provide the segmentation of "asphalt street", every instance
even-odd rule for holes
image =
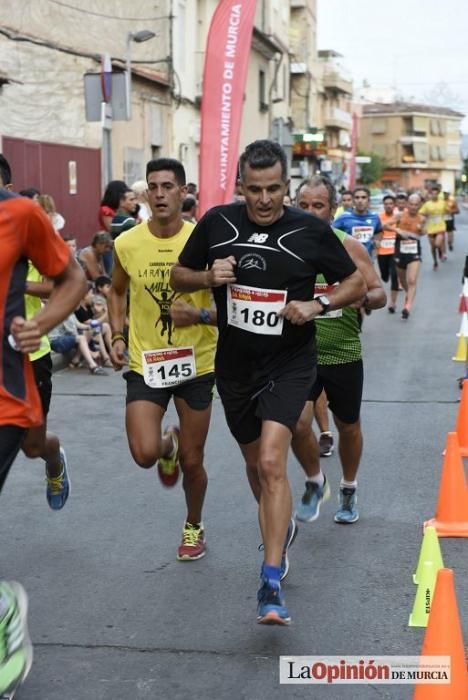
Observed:
[[[452,362],[461,319],[458,310],[463,262],[468,250],[468,213],[459,216],[455,252],[433,273],[427,241],[414,312],[407,322],[382,310],[366,319],[363,334],[366,378],[362,416],[365,445],[359,477],[360,522],[344,527],[333,522],[341,468],[336,455],[322,462],[332,488],[332,498],[323,508],[318,522],[302,526],[291,552],[291,570],[284,591],[293,622],[289,629],[256,625],[256,593],[261,556],[255,505],[248,488],[240,454],[225,425],[219,398],[215,402],[206,455],[209,484],[204,518],[209,548],[204,560],[181,564],[175,557],[185,512],[181,484],[172,490],[162,489],[154,470],[139,470],[130,457],[124,429],[124,383],[119,373],[97,378],[80,369],[56,372],[49,426],[59,434],[68,453],[72,482],[71,496],[63,512],[51,512],[46,503],[43,463],[18,457],[1,499],[2,577],[21,581],[30,595],[30,631],[35,647],[35,664],[16,700],[199,700],[303,698],[325,700],[410,699],[414,689],[406,685],[334,686],[279,685],[279,655],[418,655],[425,630],[407,627],[416,589],[411,580],[421,542],[423,521],[434,515],[446,434],[455,428],[459,394],[456,379],[463,373],[461,363]],[[441,544],[445,565],[453,568],[465,640],[468,644],[468,539],[442,539]],[[295,496],[302,494],[303,477],[292,456],[288,468]]]

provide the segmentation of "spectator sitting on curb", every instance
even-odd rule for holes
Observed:
[[[66,355],[74,351],[74,356],[69,366],[74,368],[78,366],[81,355],[86,363],[91,373],[97,375],[105,375],[107,374],[103,368],[98,365],[93,357],[86,338],[82,335],[78,335],[78,323],[75,315],[73,312],[68,318],[49,332],[49,338],[52,350],[57,353]]]
[[[88,280],[93,281],[98,277],[105,275],[103,256],[111,240],[109,234],[103,230],[94,235],[90,246],[83,248],[78,255],[78,259],[84,270]]]
[[[75,312],[77,320],[78,335],[84,335],[88,343],[90,349],[98,363],[103,364],[107,367],[111,367],[110,359],[102,334],[102,322],[96,317],[94,307],[94,287],[92,283],[88,283],[88,290]],[[103,310],[101,306],[101,314]]]
[[[107,300],[108,295],[110,291],[111,283],[111,278],[105,275],[103,275],[96,278],[94,282],[94,286],[96,294],[103,296]]]
[[[111,340],[112,336],[110,325],[108,321],[107,300],[102,294],[94,294],[92,303],[93,309],[93,319],[99,323],[101,328],[101,334],[104,341],[107,356],[104,360],[105,366],[110,366],[109,361],[110,360],[109,356],[112,346]]]
[[[74,259],[80,264],[82,263],[78,260],[77,253],[77,248],[76,239],[74,235],[72,234],[67,234],[62,236],[62,237],[64,241],[68,246]]]

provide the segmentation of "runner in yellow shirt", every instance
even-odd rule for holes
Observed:
[[[194,227],[182,219],[182,203],[186,194],[184,167],[178,160],[161,158],[147,164],[148,198],[152,213],[151,218],[120,235],[115,241],[112,285],[108,300],[109,317],[113,333],[111,359],[117,371],[126,364],[124,330],[126,312],[127,292],[130,288],[128,370],[124,375],[127,383],[126,414],[126,428],[130,450],[136,463],[147,470],[157,462],[159,478],[165,486],[175,486],[181,467],[187,508],[187,514],[177,558],[184,561],[198,559],[205,555],[205,535],[202,520],[202,508],[207,485],[207,476],[203,465],[204,447],[210,420],[214,379],[214,355],[217,337],[215,313],[210,310],[212,304],[209,290],[179,295],[170,286],[169,275]],[[169,427],[162,436],[161,422],[172,397],[180,422],[180,427]]]
[[[446,225],[445,221],[446,207],[446,202],[438,197],[441,189],[439,185],[434,185],[429,188],[430,199],[425,202],[419,210],[419,214],[424,217],[424,231],[427,233],[431,248],[432,257],[434,262],[433,269],[437,270],[438,266],[437,251],[441,261],[445,262],[446,258],[445,251],[445,239]]]

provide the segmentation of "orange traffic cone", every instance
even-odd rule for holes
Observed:
[[[466,700],[468,696],[468,680],[463,639],[458,610],[455,591],[453,569],[440,569],[437,576],[432,604],[421,654],[423,656],[450,656],[450,684],[417,684],[412,700]]]
[[[465,479],[464,468],[459,447],[457,433],[453,432],[447,434],[447,442],[442,470],[435,518],[425,522],[424,526],[434,526],[439,537],[468,537],[468,492]],[[464,382],[467,390],[468,390],[468,382]]]
[[[468,380],[464,379],[457,419],[456,429],[461,453],[462,457],[468,457]]]

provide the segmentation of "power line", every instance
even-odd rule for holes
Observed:
[[[110,15],[106,14],[83,9],[75,6],[69,5],[59,0],[48,0],[52,3],[84,14],[96,16],[115,20],[134,21],[153,21],[165,19],[170,19],[170,16],[150,17],[118,17],[114,15]]]

